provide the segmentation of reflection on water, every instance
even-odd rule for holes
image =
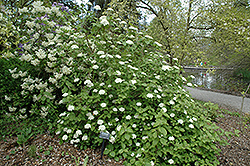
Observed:
[[[189,76],[192,75],[196,77],[191,82],[201,87],[212,89],[223,89],[228,90],[227,85],[229,78],[231,78],[233,77],[233,73],[230,71],[217,71],[199,70],[195,70],[185,69],[185,76]]]

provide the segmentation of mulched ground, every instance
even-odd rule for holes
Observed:
[[[29,145],[27,145],[23,148],[18,146],[16,137],[12,137],[5,140],[0,141],[0,165],[13,166],[19,166],[23,165],[32,166],[37,166],[41,165],[46,166],[56,166],[62,165],[67,166],[80,165],[84,165],[84,160],[88,155],[87,164],[89,166],[99,166],[103,165],[108,166],[117,166],[122,165],[122,160],[118,162],[105,156],[104,156],[102,161],[100,158],[100,149],[94,150],[89,149],[85,150],[80,150],[74,147],[70,144],[64,143],[61,146],[59,143],[59,138],[50,136],[48,133],[43,135],[39,135],[29,141]],[[239,137],[234,136],[228,141],[230,145],[222,147],[218,145],[222,151],[217,157],[221,163],[221,166],[250,166],[250,125],[248,120],[248,124],[243,125],[243,130],[239,133]],[[232,114],[222,112],[223,117],[218,117],[216,124],[220,127],[226,131],[234,132],[236,129],[240,131],[240,123],[241,119],[237,116],[236,110],[230,110]]]

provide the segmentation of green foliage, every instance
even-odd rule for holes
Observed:
[[[28,149],[28,152],[27,152],[30,157],[35,158],[37,157],[36,151],[37,153],[37,149],[36,145],[30,145]]]
[[[30,126],[29,128],[25,128],[19,131],[21,133],[17,135],[18,139],[17,142],[21,147],[21,144],[24,148],[25,143],[33,136],[32,129]]]
[[[87,156],[89,155],[87,155],[84,160],[84,164],[82,165],[86,166],[88,162],[89,157]]]
[[[223,1],[223,3],[219,3],[216,7],[217,9],[207,15],[210,19],[211,18],[216,25],[216,28],[211,35],[213,39],[207,48],[208,48],[207,54],[211,55],[211,59],[221,65],[232,67],[237,71],[239,69],[248,70],[249,68],[250,57],[249,56],[249,32],[250,20],[248,19],[250,15],[249,4],[247,3],[243,3],[247,6],[242,6],[231,0]]]
[[[182,86],[192,84],[180,75],[181,69],[177,59],[172,59],[173,66],[169,65],[170,57],[164,57],[160,52],[162,45],[155,41],[152,37],[145,34],[120,19],[113,19],[111,10],[109,16],[102,16],[97,22],[92,24],[91,30],[84,29],[81,25],[89,21],[95,13],[82,9],[88,17],[82,18],[55,7],[44,7],[41,2],[34,2],[29,9],[20,9],[21,17],[24,21],[24,26],[19,27],[22,32],[20,43],[24,49],[20,58],[15,50],[11,50],[15,59],[19,58],[22,66],[13,72],[14,78],[19,77],[22,90],[20,94],[22,98],[13,99],[13,103],[19,103],[18,110],[16,105],[10,107],[12,117],[19,120],[20,116],[25,116],[27,121],[35,119],[40,123],[45,122],[51,130],[56,125],[56,133],[62,137],[61,142],[69,142],[75,146],[96,148],[100,146],[102,141],[98,136],[101,131],[111,134],[105,153],[117,160],[121,158],[126,158],[125,165],[166,165],[170,164],[181,165],[219,165],[215,156],[219,151],[214,142],[225,144],[226,142],[219,137],[225,133],[206,117],[201,106],[192,99]],[[32,135],[32,127],[22,130],[18,136],[20,144],[24,144]],[[49,155],[50,149],[43,153]],[[31,17],[26,16],[32,13]]]

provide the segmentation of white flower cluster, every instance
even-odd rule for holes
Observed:
[[[109,23],[106,16],[101,16],[100,19],[100,23],[105,26],[109,24]]]

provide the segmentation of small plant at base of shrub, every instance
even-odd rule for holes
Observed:
[[[186,84],[190,86],[186,79],[179,74],[181,69],[176,58],[173,66],[168,65],[169,57],[160,54],[161,45],[152,38],[134,27],[119,19],[112,19],[112,9],[110,15],[102,16],[93,23],[89,32],[82,27],[94,13],[81,9],[87,17],[82,18],[72,13],[61,11],[59,6],[44,7],[42,2],[36,1],[30,8],[20,9],[22,18],[26,18],[23,28],[21,41],[24,48],[21,58],[16,55],[27,67],[25,71],[18,70],[12,73],[21,79],[22,94],[29,102],[29,108],[26,108],[27,117],[38,117],[58,122],[56,133],[62,137],[61,142],[65,141],[81,148],[93,148],[100,147],[102,140],[97,137],[101,131],[110,133],[110,142],[106,148],[105,153],[117,160],[125,158],[125,165],[209,165],[218,165],[215,155],[219,151],[214,142],[227,143],[219,137],[222,132],[204,116],[200,106],[193,100],[182,86]],[[18,117],[21,113],[17,111],[24,108],[18,108],[14,115]],[[28,13],[32,13],[32,17],[24,17]]]

